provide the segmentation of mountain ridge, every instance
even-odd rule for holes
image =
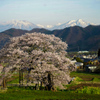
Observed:
[[[99,47],[100,49],[100,25],[96,26],[90,25],[84,28],[77,26],[70,27],[59,30],[53,30],[53,31],[42,28],[37,28],[30,30],[32,31],[18,29],[14,29],[14,28],[4,31],[0,33],[0,49],[9,41],[11,37],[21,36],[22,35],[26,33],[40,32],[42,33],[49,34],[53,34],[58,37],[60,37],[63,41],[68,43],[69,47],[68,45],[68,51],[78,51],[78,47],[80,51],[85,50],[90,50],[88,51],[94,50],[96,50],[94,51],[98,50]]]

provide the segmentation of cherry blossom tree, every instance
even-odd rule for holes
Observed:
[[[7,63],[7,66],[3,68],[2,72],[0,73],[5,73],[4,75],[2,74],[1,76],[11,76],[11,72],[14,71],[18,71],[19,68],[32,68],[35,70],[31,70],[29,74],[27,75],[34,79],[34,77],[33,73],[37,71],[38,73],[38,77],[40,72],[43,77],[38,80],[42,80],[45,75],[43,74],[48,71],[52,73],[53,77],[54,86],[59,86],[60,88],[64,88],[63,85],[66,84],[71,81],[71,79],[69,75],[70,71],[74,71],[75,69],[75,67],[73,63],[71,63],[70,59],[66,58],[67,52],[66,52],[68,45],[59,38],[54,36],[55,35],[48,35],[41,33],[25,33],[27,34],[18,37],[14,37],[10,39],[12,40],[0,51],[0,58],[1,58],[0,62]]]

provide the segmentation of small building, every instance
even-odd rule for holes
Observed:
[[[77,69],[82,69],[83,67],[83,63],[79,62],[78,62],[75,60],[70,61],[75,65]]]
[[[88,53],[90,51],[80,51],[77,53]]]
[[[87,65],[98,65],[99,63],[99,58],[97,57],[94,59],[84,59],[84,66]]]
[[[92,65],[86,65],[85,67],[85,71],[88,72],[94,72],[97,67],[98,66]]]
[[[75,62],[75,64],[77,67],[77,69],[83,69],[83,63],[79,62]]]

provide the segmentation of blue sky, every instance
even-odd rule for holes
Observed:
[[[70,20],[76,20],[81,18],[82,19],[89,22],[97,24],[100,24],[100,0],[0,0],[0,22],[3,22],[8,21],[13,19],[18,20],[26,20],[31,22],[35,24],[39,24],[46,25],[51,24],[49,25],[54,25],[58,23],[64,23]]]

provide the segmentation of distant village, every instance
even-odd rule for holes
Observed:
[[[76,53],[69,53],[69,57],[71,58],[71,62],[75,64],[77,68],[77,71],[82,72],[89,72],[100,73],[100,50],[99,48],[98,52],[91,53],[88,51],[80,51]]]

